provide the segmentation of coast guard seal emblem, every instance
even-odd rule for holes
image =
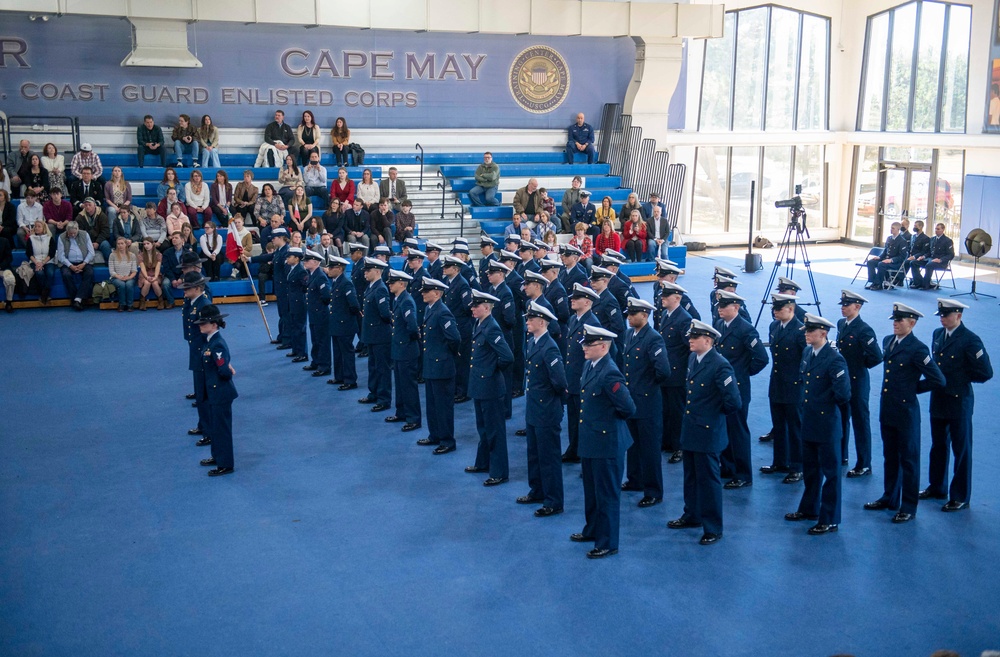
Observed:
[[[562,56],[551,48],[541,45],[536,45],[525,49],[516,56],[509,70],[509,84],[512,95],[518,104],[527,111],[540,114],[553,111],[566,99],[570,86],[570,76],[568,67]]]

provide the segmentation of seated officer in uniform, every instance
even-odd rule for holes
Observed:
[[[887,238],[882,256],[870,258],[867,262],[868,276],[867,289],[876,290],[883,290],[889,281],[889,272],[899,270],[908,256],[909,250],[909,237],[901,233],[901,222],[893,222],[891,226],[891,233]]]
[[[385,418],[386,423],[404,422],[402,429],[406,433],[420,428],[422,423],[417,375],[417,362],[420,357],[420,339],[417,308],[407,289],[413,278],[404,271],[389,270],[389,291],[393,295],[392,312],[392,335],[391,356],[395,381],[396,406],[394,414]]]
[[[847,364],[851,386],[851,397],[849,403],[840,408],[842,419],[842,464],[846,464],[850,427],[853,426],[857,459],[854,467],[847,472],[848,479],[871,475],[871,431],[869,406],[870,390],[869,370],[882,362],[883,355],[874,331],[860,316],[860,309],[867,299],[847,289],[843,289],[840,302],[843,318],[838,321],[837,347]]]
[[[456,358],[460,348],[461,338],[455,318],[441,299],[448,288],[448,284],[429,276],[423,278],[422,296],[426,305],[422,327],[423,345],[423,375],[425,382],[425,399],[429,433],[428,437],[417,441],[417,445],[435,445],[434,454],[440,455],[455,451],[456,447],[454,435],[454,406]]]
[[[587,553],[588,558],[595,559],[617,554],[619,545],[620,493],[625,451],[630,441],[626,429],[624,420],[634,415],[636,409],[624,379],[609,354],[612,342],[617,337],[613,332],[587,324],[584,328],[583,348],[586,361],[581,382],[581,415],[579,423],[579,454],[582,459],[582,474],[584,490],[586,523],[582,531],[571,535],[571,540],[578,542],[595,542],[595,547]]]
[[[835,326],[829,320],[806,313],[804,329],[807,346],[801,356],[800,367],[803,398],[802,409],[803,460],[805,488],[797,511],[785,515],[787,521],[816,520],[817,524],[809,529],[807,533],[815,535],[837,531],[841,518],[841,501],[840,454],[841,440],[840,409],[849,400],[851,392],[846,362],[827,340],[828,332]]]
[[[703,528],[700,544],[709,545],[719,541],[723,533],[722,486],[720,472],[720,453],[728,442],[726,416],[734,413],[742,407],[741,395],[733,368],[726,359],[712,347],[721,335],[715,328],[693,319],[689,333],[689,347],[691,352],[687,367],[687,403],[682,423],[681,444],[683,451],[684,483],[684,511],[681,517],[666,523],[670,529]]]
[[[988,382],[993,376],[990,359],[979,336],[968,329],[962,321],[964,311],[970,307],[952,299],[938,298],[938,314],[940,318],[941,328],[934,330],[932,342],[932,355],[942,372],[946,382],[944,388],[931,390],[930,413],[932,444],[930,454],[929,475],[930,485],[919,493],[919,499],[949,499],[942,509],[947,512],[958,511],[967,508],[971,495],[971,484],[974,395],[971,384]],[[946,489],[949,451],[954,453],[954,474],[950,487]]]
[[[659,331],[664,342],[671,372],[660,390],[663,397],[663,427],[661,443],[661,450],[671,453],[668,462],[672,464],[679,463],[683,456],[680,446],[681,425],[685,403],[685,379],[690,348],[687,334],[693,318],[683,307],[682,301],[686,294],[684,288],[672,282],[662,281],[659,285],[662,310],[659,314]]]
[[[333,379],[327,380],[328,384],[339,385],[338,391],[357,389],[357,377],[355,351],[353,343],[357,328],[357,317],[361,315],[360,303],[353,283],[345,274],[348,261],[340,257],[330,255],[327,268],[327,273],[331,281],[331,300],[329,306],[329,331],[332,341]]]

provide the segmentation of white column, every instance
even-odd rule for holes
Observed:
[[[668,144],[668,108],[682,71],[682,39],[661,37],[634,37],[636,44],[636,56],[634,72],[626,94],[623,111],[632,116],[632,125],[642,127],[642,137],[656,139],[658,149],[665,149]]]

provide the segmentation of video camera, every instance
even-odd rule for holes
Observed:
[[[795,196],[789,199],[776,201],[775,208],[788,208],[791,214],[789,224],[796,226],[798,230],[808,232],[806,228],[806,215],[801,198],[802,188],[801,183],[794,186]],[[798,225],[801,218],[801,227]]]

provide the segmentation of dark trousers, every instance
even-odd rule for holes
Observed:
[[[915,514],[918,502],[920,469],[920,430],[919,419],[916,423],[908,422],[897,424],[879,422],[883,444],[884,468],[884,493],[881,500],[887,502],[890,509]]]
[[[513,332],[513,363],[512,368],[513,392],[520,392],[524,389],[525,367],[525,349],[526,335],[524,325],[519,326],[515,326]]]
[[[456,359],[455,394],[456,397],[466,397],[470,372],[470,368],[472,341],[471,333],[467,336],[462,334],[459,350]]]
[[[585,536],[594,537],[596,549],[618,549],[619,539],[621,482],[623,473],[622,459],[614,458],[582,458],[582,475],[584,491],[586,524],[582,532]]]
[[[292,348],[292,353],[296,356],[308,356],[306,333],[306,315],[304,307],[299,308],[296,302],[286,317],[286,324],[287,334],[283,331],[288,337],[288,342]]]
[[[841,451],[840,441],[836,439],[821,443],[807,441],[803,442],[803,469],[805,488],[798,509],[800,513],[818,517],[818,524],[837,525],[841,524],[841,491],[842,481],[840,474]]]
[[[502,397],[497,397],[492,399],[474,399],[476,423],[479,440],[475,464],[476,468],[488,468],[490,478],[509,478],[509,464],[506,431],[504,401]]]
[[[946,270],[950,264],[946,262],[940,262],[936,263],[929,260],[925,260],[920,263],[920,267],[924,269],[923,275],[919,276],[919,269],[916,267],[912,269],[913,273],[913,286],[928,287],[934,282],[934,272]]]
[[[563,509],[564,499],[561,458],[561,425],[545,426],[534,426],[529,423],[526,428],[527,463],[528,470],[529,497],[543,500],[543,506],[556,509]]]
[[[161,144],[159,148],[154,149],[150,149],[145,146],[145,144],[137,145],[137,152],[138,168],[144,168],[144,159],[147,154],[159,155],[160,161],[160,167],[165,168],[167,165],[167,156],[166,147]]]
[[[426,413],[429,433],[428,438],[436,444],[446,447],[455,447],[454,428],[454,412],[455,378],[447,379],[425,379],[425,395]]]
[[[771,433],[774,448],[773,461],[772,465],[779,467],[787,467],[792,472],[802,472],[803,461],[802,452],[801,419],[800,405],[770,402],[770,412],[772,420],[772,429]]]
[[[941,495],[948,494],[949,500],[968,503],[971,498],[972,446],[973,432],[971,402],[966,412],[961,418],[942,418],[930,417],[932,444],[930,452],[929,471],[930,489],[934,494]],[[950,453],[954,454],[954,475],[949,489],[947,487],[947,478]]]
[[[396,397],[395,416],[405,418],[407,423],[418,424],[422,423],[419,392],[417,381],[417,365],[418,359],[407,359],[405,360],[394,360],[393,365],[395,377],[395,390]]]
[[[369,351],[368,372],[368,387],[370,395],[376,398],[376,403],[388,405],[392,402],[391,357],[391,345],[388,343],[368,344]]]
[[[277,338],[282,345],[289,345],[290,341],[286,324],[286,319],[289,314],[289,302],[286,288],[279,287],[276,283],[273,287],[277,302],[279,318],[278,327],[278,336]]]
[[[661,387],[663,402],[662,443],[662,450],[673,452],[680,450],[680,439],[685,397],[685,387]]]
[[[220,468],[234,468],[232,429],[232,402],[227,403],[209,405],[209,429],[212,440],[211,445],[211,453],[216,462],[216,466]]]
[[[198,421],[197,428],[203,432],[203,436],[211,437],[208,431],[210,427],[209,406],[207,402],[207,387],[204,370],[192,370],[196,409],[197,409]]]
[[[705,533],[721,535],[723,530],[722,499],[722,486],[720,472],[720,456],[716,453],[693,452],[685,450],[683,456],[684,481],[683,485],[684,495],[684,517],[693,522],[702,524]]]
[[[587,163],[592,165],[596,154],[596,149],[592,143],[588,143],[583,151],[578,150],[574,141],[568,141],[566,149],[566,163],[570,164],[574,164],[574,157],[576,153],[585,153],[587,157]]]
[[[68,267],[64,266],[61,269],[62,279],[67,292],[67,296],[72,300],[78,299],[83,300],[91,297],[93,289],[93,269],[92,265],[88,264],[83,267],[80,273],[73,273]],[[168,281],[165,285],[169,285]]]
[[[626,420],[627,427],[634,441],[627,451],[627,481],[631,484],[641,486],[645,496],[655,498],[663,498],[662,460],[661,455],[662,417],[659,413],[655,417]]]
[[[332,340],[333,368],[334,380],[341,380],[346,384],[356,384],[357,380],[356,359],[354,345],[354,335],[348,336],[333,336]]]
[[[569,457],[576,458],[578,454],[579,428],[581,409],[581,394],[568,394],[567,407],[567,422],[569,443],[565,453]]]
[[[224,255],[220,252],[215,259],[207,258],[205,262],[202,265],[204,271],[204,275],[212,281],[218,281],[220,274],[221,266],[225,259]]]
[[[750,434],[747,421],[747,402],[744,402],[744,406],[739,410],[726,416],[727,431],[729,439],[729,443],[721,455],[721,469],[736,479],[752,482],[753,478],[751,461]]]
[[[849,402],[840,407],[842,418],[843,436],[841,446],[842,458],[847,458],[850,432],[849,426],[853,428],[856,456],[856,468],[871,467],[871,437],[870,412],[868,395],[858,395],[852,388],[852,396]]]
[[[331,371],[332,358],[331,349],[332,344],[329,334],[329,324],[326,314],[319,317],[315,323],[311,321],[309,323],[311,346],[310,354],[311,360],[311,365],[315,366],[318,370]]]
[[[502,374],[504,378],[505,388],[504,402],[505,412],[505,419],[512,419],[513,370],[513,366],[509,366],[502,369]]]

